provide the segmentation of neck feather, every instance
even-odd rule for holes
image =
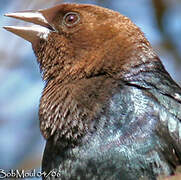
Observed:
[[[75,139],[75,140],[89,132],[95,130],[97,121],[97,117],[100,115],[103,108],[106,104],[108,99],[111,95],[111,91],[114,86],[113,80],[102,75],[88,79],[83,79],[73,83],[69,84],[59,84],[51,80],[44,89],[40,104],[39,112],[40,124],[40,128],[43,135],[47,140],[51,136],[56,134],[57,138],[71,139]]]

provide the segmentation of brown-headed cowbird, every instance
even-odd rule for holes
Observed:
[[[43,79],[46,83],[40,102],[39,115],[41,132],[47,141],[42,164],[42,171],[50,174],[46,179],[53,179],[52,172],[57,172],[57,178],[64,180],[137,180],[143,177],[152,180],[156,179],[160,175],[172,175],[177,165],[181,164],[181,89],[172,79],[163,66],[159,58],[155,53],[150,44],[138,27],[126,17],[114,11],[93,5],[77,4],[61,4],[49,9],[34,11],[29,11],[7,14],[8,16],[34,23],[41,26],[23,27],[15,27],[9,26],[5,28],[31,42],[43,75]]]

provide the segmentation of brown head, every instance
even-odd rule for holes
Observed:
[[[93,115],[93,107],[99,109],[99,103],[92,105],[91,109],[80,108],[75,98],[79,92],[85,93],[83,86],[92,78],[103,75],[107,77],[123,79],[125,74],[130,73],[133,67],[154,60],[155,55],[150,45],[138,27],[132,23],[130,19],[114,11],[93,5],[77,4],[61,4],[52,8],[35,11],[30,11],[7,14],[8,16],[34,23],[41,26],[25,27],[13,27],[9,26],[5,28],[31,42],[39,63],[43,74],[43,78],[46,82],[46,86],[44,90],[40,105],[40,127],[45,138],[47,138],[51,135],[59,128],[61,136],[66,133],[66,137],[76,137],[81,135],[88,127],[85,117],[91,114],[90,120]]]

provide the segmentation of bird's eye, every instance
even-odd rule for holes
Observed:
[[[75,25],[80,21],[80,17],[78,13],[74,12],[70,12],[66,14],[65,15],[63,19],[63,22],[66,26],[71,27]]]

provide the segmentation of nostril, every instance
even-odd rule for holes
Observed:
[[[56,31],[55,30],[52,26],[48,25],[43,26],[45,27],[52,31]]]

